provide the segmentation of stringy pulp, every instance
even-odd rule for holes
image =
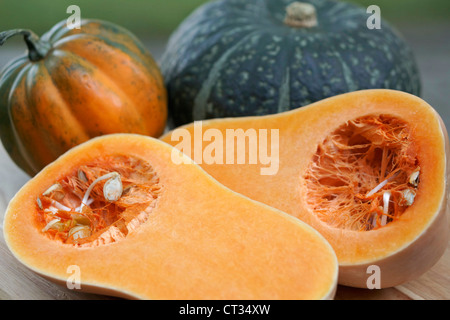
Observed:
[[[158,176],[147,162],[130,156],[115,155],[99,158],[89,164],[83,165],[70,175],[56,182],[37,199],[38,223],[41,227],[42,233],[51,238],[65,243],[83,247],[100,245],[120,241],[146,221],[152,209],[156,204],[161,189]]]
[[[351,230],[365,231],[381,228],[399,218],[414,201],[419,183],[420,168],[417,156],[417,149],[411,137],[411,131],[405,122],[388,115],[363,117],[346,123],[331,134],[320,144],[306,172],[305,177],[307,191],[306,196],[306,202],[319,219],[333,227]]]

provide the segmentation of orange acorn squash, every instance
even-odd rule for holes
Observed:
[[[137,133],[157,137],[163,133],[167,116],[167,102],[166,92],[158,66],[137,38],[124,28],[108,22],[91,20],[82,20],[81,29],[68,29],[64,21],[54,26],[50,31],[39,38],[29,30],[13,30],[0,33],[0,45],[11,36],[22,34],[28,47],[28,53],[10,63],[3,72],[0,79],[0,132],[3,145],[16,164],[29,174],[33,175],[70,148],[92,137],[110,133]]]
[[[177,150],[157,139],[133,134],[114,134],[94,138],[70,150],[40,172],[17,193],[8,206],[4,222],[4,232],[6,243],[12,252],[22,263],[43,276],[64,285],[79,285],[81,290],[130,298],[151,299],[321,299],[332,298],[336,289],[338,267],[336,255],[329,244],[317,231],[294,217],[238,194],[220,184],[184,155],[180,156],[188,162],[179,164],[173,162],[172,153]]]
[[[435,110],[420,98],[403,92],[384,89],[373,89],[344,94],[329,98],[302,108],[276,115],[209,120],[184,126],[167,133],[162,139],[187,153],[218,181],[237,192],[286,212],[313,226],[328,240],[336,252],[340,264],[339,283],[362,288],[371,287],[376,279],[380,288],[394,286],[418,277],[436,263],[447,247],[449,229],[447,220],[448,204],[449,158],[448,137],[444,124]],[[249,162],[260,150],[254,149],[263,140],[256,135],[263,130],[277,130],[279,136],[272,136],[272,147],[267,149],[278,157],[268,161]],[[230,146],[228,138],[216,139],[240,128],[243,154],[237,154],[239,141]],[[202,161],[202,154],[226,158],[221,161]],[[183,137],[194,136],[194,142],[186,144]],[[261,174],[270,168],[273,174]],[[236,159],[246,160],[238,164]]]

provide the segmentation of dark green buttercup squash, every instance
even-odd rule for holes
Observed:
[[[418,69],[411,50],[398,33],[383,20],[380,29],[368,29],[367,21],[371,15],[366,9],[349,3],[331,0],[308,0],[306,4],[285,0],[220,0],[210,2],[200,7],[183,22],[171,37],[161,63],[161,67],[169,94],[169,108],[174,126],[198,120],[212,118],[272,114],[300,107],[337,94],[364,89],[377,88],[395,89],[420,96],[420,79]]]

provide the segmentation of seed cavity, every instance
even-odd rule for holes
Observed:
[[[331,133],[318,145],[317,150],[303,176],[305,187],[304,199],[311,211],[323,222],[331,227],[359,231],[368,231],[385,227],[400,218],[408,207],[413,206],[419,186],[420,169],[417,150],[413,137],[413,131],[410,125],[395,117],[388,115],[371,115],[349,121]]]
[[[73,173],[54,183],[36,199],[37,220],[43,234],[52,239],[71,245],[79,247],[89,247],[108,244],[123,240],[128,234],[141,226],[149,217],[158,200],[161,188],[157,174],[146,161],[133,157],[121,155],[115,155],[99,158],[90,163],[84,164]]]

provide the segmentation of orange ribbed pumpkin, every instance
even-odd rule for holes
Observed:
[[[6,150],[17,165],[30,175],[34,175],[45,166],[69,149],[93,137],[111,133],[136,133],[156,137],[163,133],[167,117],[167,97],[159,67],[137,38],[127,30],[110,22],[94,20],[83,20],[80,29],[68,29],[64,21],[57,24],[39,39],[32,31],[22,29],[0,32],[0,45],[10,37],[21,33],[28,47],[28,53],[10,63],[3,72],[0,81],[0,129],[1,139]]]

